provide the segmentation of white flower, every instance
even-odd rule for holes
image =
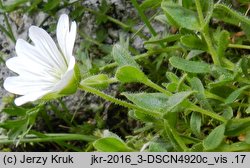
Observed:
[[[68,15],[64,14],[60,16],[57,26],[56,34],[58,43],[58,47],[48,33],[43,29],[32,25],[29,29],[29,36],[34,45],[32,45],[21,39],[17,40],[15,48],[17,56],[9,59],[6,62],[7,67],[18,74],[19,76],[8,77],[4,82],[3,86],[8,91],[21,96],[15,99],[15,104],[19,106],[25,103],[41,99],[48,99],[76,92],[79,81],[79,75],[75,63],[75,59],[72,54],[76,35],[76,23],[72,22],[69,26],[69,20]]]

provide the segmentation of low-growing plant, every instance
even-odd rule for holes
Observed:
[[[148,151],[152,152],[175,151],[250,151],[250,109],[249,104],[250,64],[249,57],[250,19],[247,17],[250,3],[246,0],[238,1],[238,6],[230,7],[230,2],[209,0],[205,1],[195,0],[145,0],[140,4],[135,0],[130,1],[137,12],[138,18],[145,25],[139,30],[108,15],[111,7],[103,0],[98,11],[80,5],[82,1],[76,1],[72,3],[56,1],[49,1],[45,4],[41,1],[37,1],[26,7],[29,12],[35,12],[39,6],[50,15],[54,15],[58,9],[70,7],[78,10],[68,14],[78,21],[86,11],[96,15],[96,21],[101,30],[95,40],[78,30],[80,36],[85,38],[77,50],[75,66],[70,68],[71,63],[72,41],[71,34],[75,25],[66,24],[67,30],[65,37],[71,45],[69,49],[63,38],[58,35],[59,48],[47,48],[45,55],[51,51],[58,50],[58,59],[55,63],[63,62],[62,56],[66,63],[63,69],[59,63],[53,77],[58,78],[53,85],[48,85],[51,89],[36,97],[28,97],[24,100],[16,99],[15,103],[19,105],[30,102],[23,106],[16,106],[13,102],[13,98],[6,100],[2,112],[8,115],[7,119],[0,123],[7,135],[0,139],[0,144],[14,143],[55,142],[64,149],[79,151],[96,151],[113,152]],[[95,114],[94,118],[96,124],[85,118],[85,124],[79,124],[74,113],[70,113],[64,102],[59,98],[56,107],[52,100],[62,96],[66,96],[76,91],[76,89],[93,94],[116,105],[113,111],[101,106],[90,112]],[[102,116],[106,109],[108,114],[121,114],[125,112],[128,117],[126,121],[123,117],[118,118],[130,127],[130,132],[112,132],[115,128],[107,128],[103,122]],[[108,22],[118,25],[123,29],[119,42],[111,45],[105,43],[105,31],[102,26]],[[63,133],[55,133],[51,125],[50,110],[67,125],[70,131]],[[7,14],[28,1],[17,1],[20,3],[0,7],[8,24]],[[142,52],[136,51],[131,44],[135,37],[141,38],[144,44]],[[36,122],[40,116],[50,126],[48,131],[36,129]],[[14,42],[16,41],[10,28],[7,23],[7,27],[1,26],[0,29]],[[16,88],[10,88],[7,83],[4,87],[11,92],[25,96],[34,92],[23,93]],[[159,22],[167,28],[163,32],[158,32],[154,27],[154,22]],[[94,49],[100,52],[104,57],[90,59],[89,55]],[[77,142],[85,141],[84,148],[79,147],[79,144],[64,143],[68,141]],[[31,40],[35,43],[35,47],[39,46],[39,42],[30,33]],[[113,86],[117,86],[118,95],[112,95]],[[19,58],[23,50],[19,49],[17,53]],[[44,71],[51,75],[50,68]],[[18,68],[15,72],[24,74]],[[52,53],[51,65],[55,58]],[[72,70],[71,78],[66,77]],[[137,123],[131,125],[128,120]],[[144,35],[145,28],[149,33]],[[61,82],[65,84],[56,87]],[[20,84],[20,88],[27,85]],[[21,42],[17,41],[16,47]],[[34,3],[39,4],[37,8]],[[87,114],[83,112],[83,116]]]

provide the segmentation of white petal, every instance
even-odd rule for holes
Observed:
[[[68,56],[72,56],[74,46],[75,42],[76,35],[77,31],[77,27],[76,22],[72,22],[71,24],[70,31],[68,36],[68,40],[67,51]]]
[[[40,92],[35,92],[28,94],[25,95],[17,98],[15,100],[15,104],[18,106],[20,106],[28,102],[34,101],[39,99],[46,95],[48,92],[49,91],[42,91]]]
[[[22,95],[28,94],[34,92],[43,91],[47,91],[54,87],[54,83],[37,78],[36,79],[18,76],[14,77],[10,77],[6,78],[3,85],[6,90],[12,93]]]
[[[62,89],[66,87],[71,80],[74,74],[75,58],[72,56],[70,59],[69,65],[67,70],[63,76],[62,77],[60,81],[54,86],[53,91],[53,92],[57,92],[62,90]]]
[[[14,57],[12,58],[11,58],[6,61],[6,65],[8,68],[22,76],[27,76],[30,78],[35,78],[40,77],[45,79],[49,81],[53,81],[55,82],[59,80],[60,80],[60,71],[54,68],[55,69],[49,69],[45,66],[43,64],[39,64],[39,62],[35,62],[35,60],[32,60],[28,58],[22,57]]]
[[[47,67],[47,68],[51,68],[56,67],[52,63],[48,61],[48,56],[44,55],[38,51],[36,47],[32,45],[22,39],[18,39],[16,43],[15,49],[18,57],[26,58],[43,65]]]
[[[57,40],[60,48],[62,52],[66,58],[66,59],[69,64],[70,58],[72,55],[74,45],[76,34],[76,23],[74,22],[72,22],[70,30],[69,29],[69,19],[67,15],[65,14],[64,14],[60,16],[57,26]]]
[[[57,36],[57,40],[60,48],[62,52],[67,59],[67,62],[69,62],[68,58],[67,57],[66,47],[67,43],[67,38],[69,31],[69,19],[67,15],[66,14],[62,14],[59,19],[57,26],[56,34]]]
[[[67,63],[64,57],[60,51],[58,49],[54,41],[53,40],[46,31],[40,28],[35,26],[31,26],[29,29],[29,36],[34,43],[37,49],[42,56],[46,57],[47,61],[54,65],[57,69],[62,71],[64,73],[67,68]]]

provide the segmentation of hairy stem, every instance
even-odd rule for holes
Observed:
[[[125,101],[120,100],[104,93],[105,92],[102,92],[94,88],[84,85],[80,85],[79,88],[85,91],[96,95],[106,100],[122,106],[126,107],[130,109],[139,110],[139,111],[148,115],[149,115],[153,116],[157,118],[161,118],[162,116],[163,115],[159,112],[154,111],[150,111],[146,109],[139,107],[133,104],[129,103]]]

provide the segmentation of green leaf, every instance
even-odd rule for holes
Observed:
[[[173,42],[179,40],[182,35],[178,34],[173,34],[175,35],[169,35],[165,37],[159,39],[159,37],[152,37],[147,41],[144,42],[145,46],[147,44],[162,43],[160,42],[168,43]]]
[[[214,7],[214,14],[213,16],[224,21],[225,22],[239,26],[237,25],[241,22],[243,22],[246,27],[246,25],[250,26],[250,19],[246,16],[243,14],[238,12],[223,4],[215,4]]]
[[[140,6],[141,9],[146,10],[146,9],[159,7],[161,3],[161,0],[156,0],[158,1],[154,0],[144,0],[142,4]]]
[[[226,48],[227,49],[229,42],[230,35],[229,32],[228,32],[224,30],[220,32],[219,39],[218,43],[217,54],[220,59],[224,57],[225,53]]]
[[[136,110],[134,111],[129,111],[129,116],[137,120],[139,120],[145,122],[159,122],[159,119],[152,116],[153,115],[146,114],[140,111]]]
[[[198,50],[191,50],[188,54],[186,58],[188,60],[193,58],[203,53],[204,53],[204,51]]]
[[[242,87],[238,89],[237,89],[234,91],[226,98],[225,103],[225,104],[229,104],[234,102],[242,93],[242,92],[250,87],[250,86],[246,86]]]
[[[154,19],[162,23],[162,24],[166,24],[168,21],[165,15],[161,14],[162,15],[157,15]]]
[[[231,119],[233,116],[233,111],[232,107],[228,106],[226,107],[224,107],[222,112],[223,112],[222,116],[227,119]]]
[[[204,145],[205,150],[212,150],[218,147],[219,147],[219,146],[222,142],[224,138],[225,126],[225,124],[223,124],[217,127],[213,130],[212,131],[206,138],[203,142],[203,147]]]
[[[209,73],[211,70],[210,65],[206,63],[202,62],[192,61],[187,60],[177,57],[171,57],[169,60],[171,65],[176,68],[179,69],[180,69],[187,72],[194,73]]]
[[[190,150],[192,152],[203,152],[204,148],[202,143],[201,142],[199,143],[194,144]]]
[[[238,0],[239,3],[243,3],[248,4],[249,2],[249,0]]]
[[[168,101],[166,102],[165,109],[167,112],[171,111],[179,105],[185,100],[192,94],[195,92],[193,91],[182,91],[184,92],[179,92],[169,97]]]
[[[179,79],[180,81],[179,77],[174,74],[175,73],[170,72],[166,72],[166,76],[169,81],[175,83],[179,83]]]
[[[136,67],[128,65],[124,65],[126,66],[123,66],[117,69],[115,76],[118,80],[124,83],[137,82],[143,83],[147,81],[148,79],[146,75],[139,69]]]
[[[240,63],[241,63],[241,68],[244,75],[248,78],[250,78],[250,76],[249,71],[248,71],[250,66],[250,62],[249,58],[245,57],[243,57]]]
[[[231,72],[224,68],[216,66],[213,66],[210,73],[213,77],[217,79],[215,82],[211,82],[209,83],[209,87],[213,88],[214,87],[226,87],[227,84],[234,81],[234,76]],[[226,90],[223,92],[221,92],[221,94],[225,94],[223,93],[230,91],[231,89],[230,90]]]
[[[109,85],[110,81],[108,76],[104,74],[100,74],[92,76],[91,76],[82,80],[80,83],[80,85],[85,85],[99,89],[106,89]]]
[[[176,83],[165,83],[161,84],[169,91],[172,92],[176,92],[177,88],[178,88],[178,84]]]
[[[113,46],[112,53],[111,53],[114,59],[117,63],[119,66],[130,65],[138,68],[139,70],[139,67],[135,60],[132,57],[128,50],[128,42],[121,41],[119,44],[116,44]]]
[[[134,151],[126,145],[121,139],[114,137],[104,137],[106,138],[102,138],[97,140],[93,143],[93,145],[98,151],[105,152],[129,152]]]
[[[14,115],[18,116],[14,118],[14,120],[9,119],[5,121],[0,123],[0,127],[5,129],[8,131],[8,135],[10,139],[22,138],[23,136],[27,134],[32,125],[35,123],[38,112],[43,108],[43,105],[38,105],[33,108],[27,109],[16,107],[17,111],[15,112],[14,113],[12,108],[7,109],[6,112],[10,114],[16,116]],[[22,115],[18,115],[17,112],[20,112],[21,114]]]
[[[219,7],[219,9],[217,5],[216,4],[214,10],[213,15],[213,17],[226,23],[232,24],[234,25],[238,25],[240,21],[241,20],[239,20],[230,14],[229,13],[228,11],[232,10],[228,7],[224,8],[224,4],[223,7]]]
[[[25,116],[27,111],[28,110],[21,107],[14,106],[6,108],[5,108],[1,111],[11,116]]]
[[[169,122],[168,120],[164,120],[164,129],[166,133],[168,136],[168,138],[173,146],[176,150],[177,151],[185,151],[187,148],[177,132],[174,128]]]
[[[161,142],[150,142],[149,147],[149,152],[167,152],[168,151],[167,146],[169,146],[165,143]]]
[[[197,91],[197,93],[195,93],[195,97],[197,98],[203,108],[204,107],[206,109],[210,110],[208,111],[213,111],[213,110],[208,101],[206,98],[205,94],[205,90],[203,85],[200,79],[196,77],[195,77],[191,79],[190,82],[191,86],[193,90]]]
[[[188,9],[189,9],[195,5],[194,1],[192,0],[182,0],[182,6]]]
[[[246,134],[246,138],[245,142],[248,144],[250,144],[250,132],[249,130]]]
[[[170,2],[163,1],[162,5],[161,6],[166,15],[167,19],[168,19],[169,23],[177,27],[181,27],[196,31],[200,29],[199,19],[198,18],[196,12],[193,11],[182,7],[177,4]]]
[[[29,1],[30,0],[16,0],[14,1],[10,1],[13,3],[8,3],[8,5],[4,5],[4,9],[3,7],[4,12],[11,12],[17,9]]]
[[[196,112],[192,112],[191,118],[190,121],[190,127],[192,131],[196,136],[200,136],[201,132],[201,118],[202,118],[201,114]]]
[[[226,123],[226,128],[225,135],[233,136],[237,136],[243,133],[247,133],[245,132],[249,131],[250,127],[250,119],[248,118],[245,118],[241,119],[234,119],[228,120],[227,125]]]
[[[191,49],[201,50],[203,51],[207,51],[207,47],[206,45],[201,39],[194,35],[184,35],[186,36],[182,36],[181,39],[181,43],[185,46]]]
[[[152,110],[159,111],[163,109],[165,105],[168,100],[168,96],[162,93],[122,93],[122,95],[126,96],[127,100],[128,99],[138,106],[139,106],[146,109]]]
[[[60,0],[47,0],[49,1],[45,4],[43,9],[45,10],[43,11],[50,11],[54,9],[60,5]]]

